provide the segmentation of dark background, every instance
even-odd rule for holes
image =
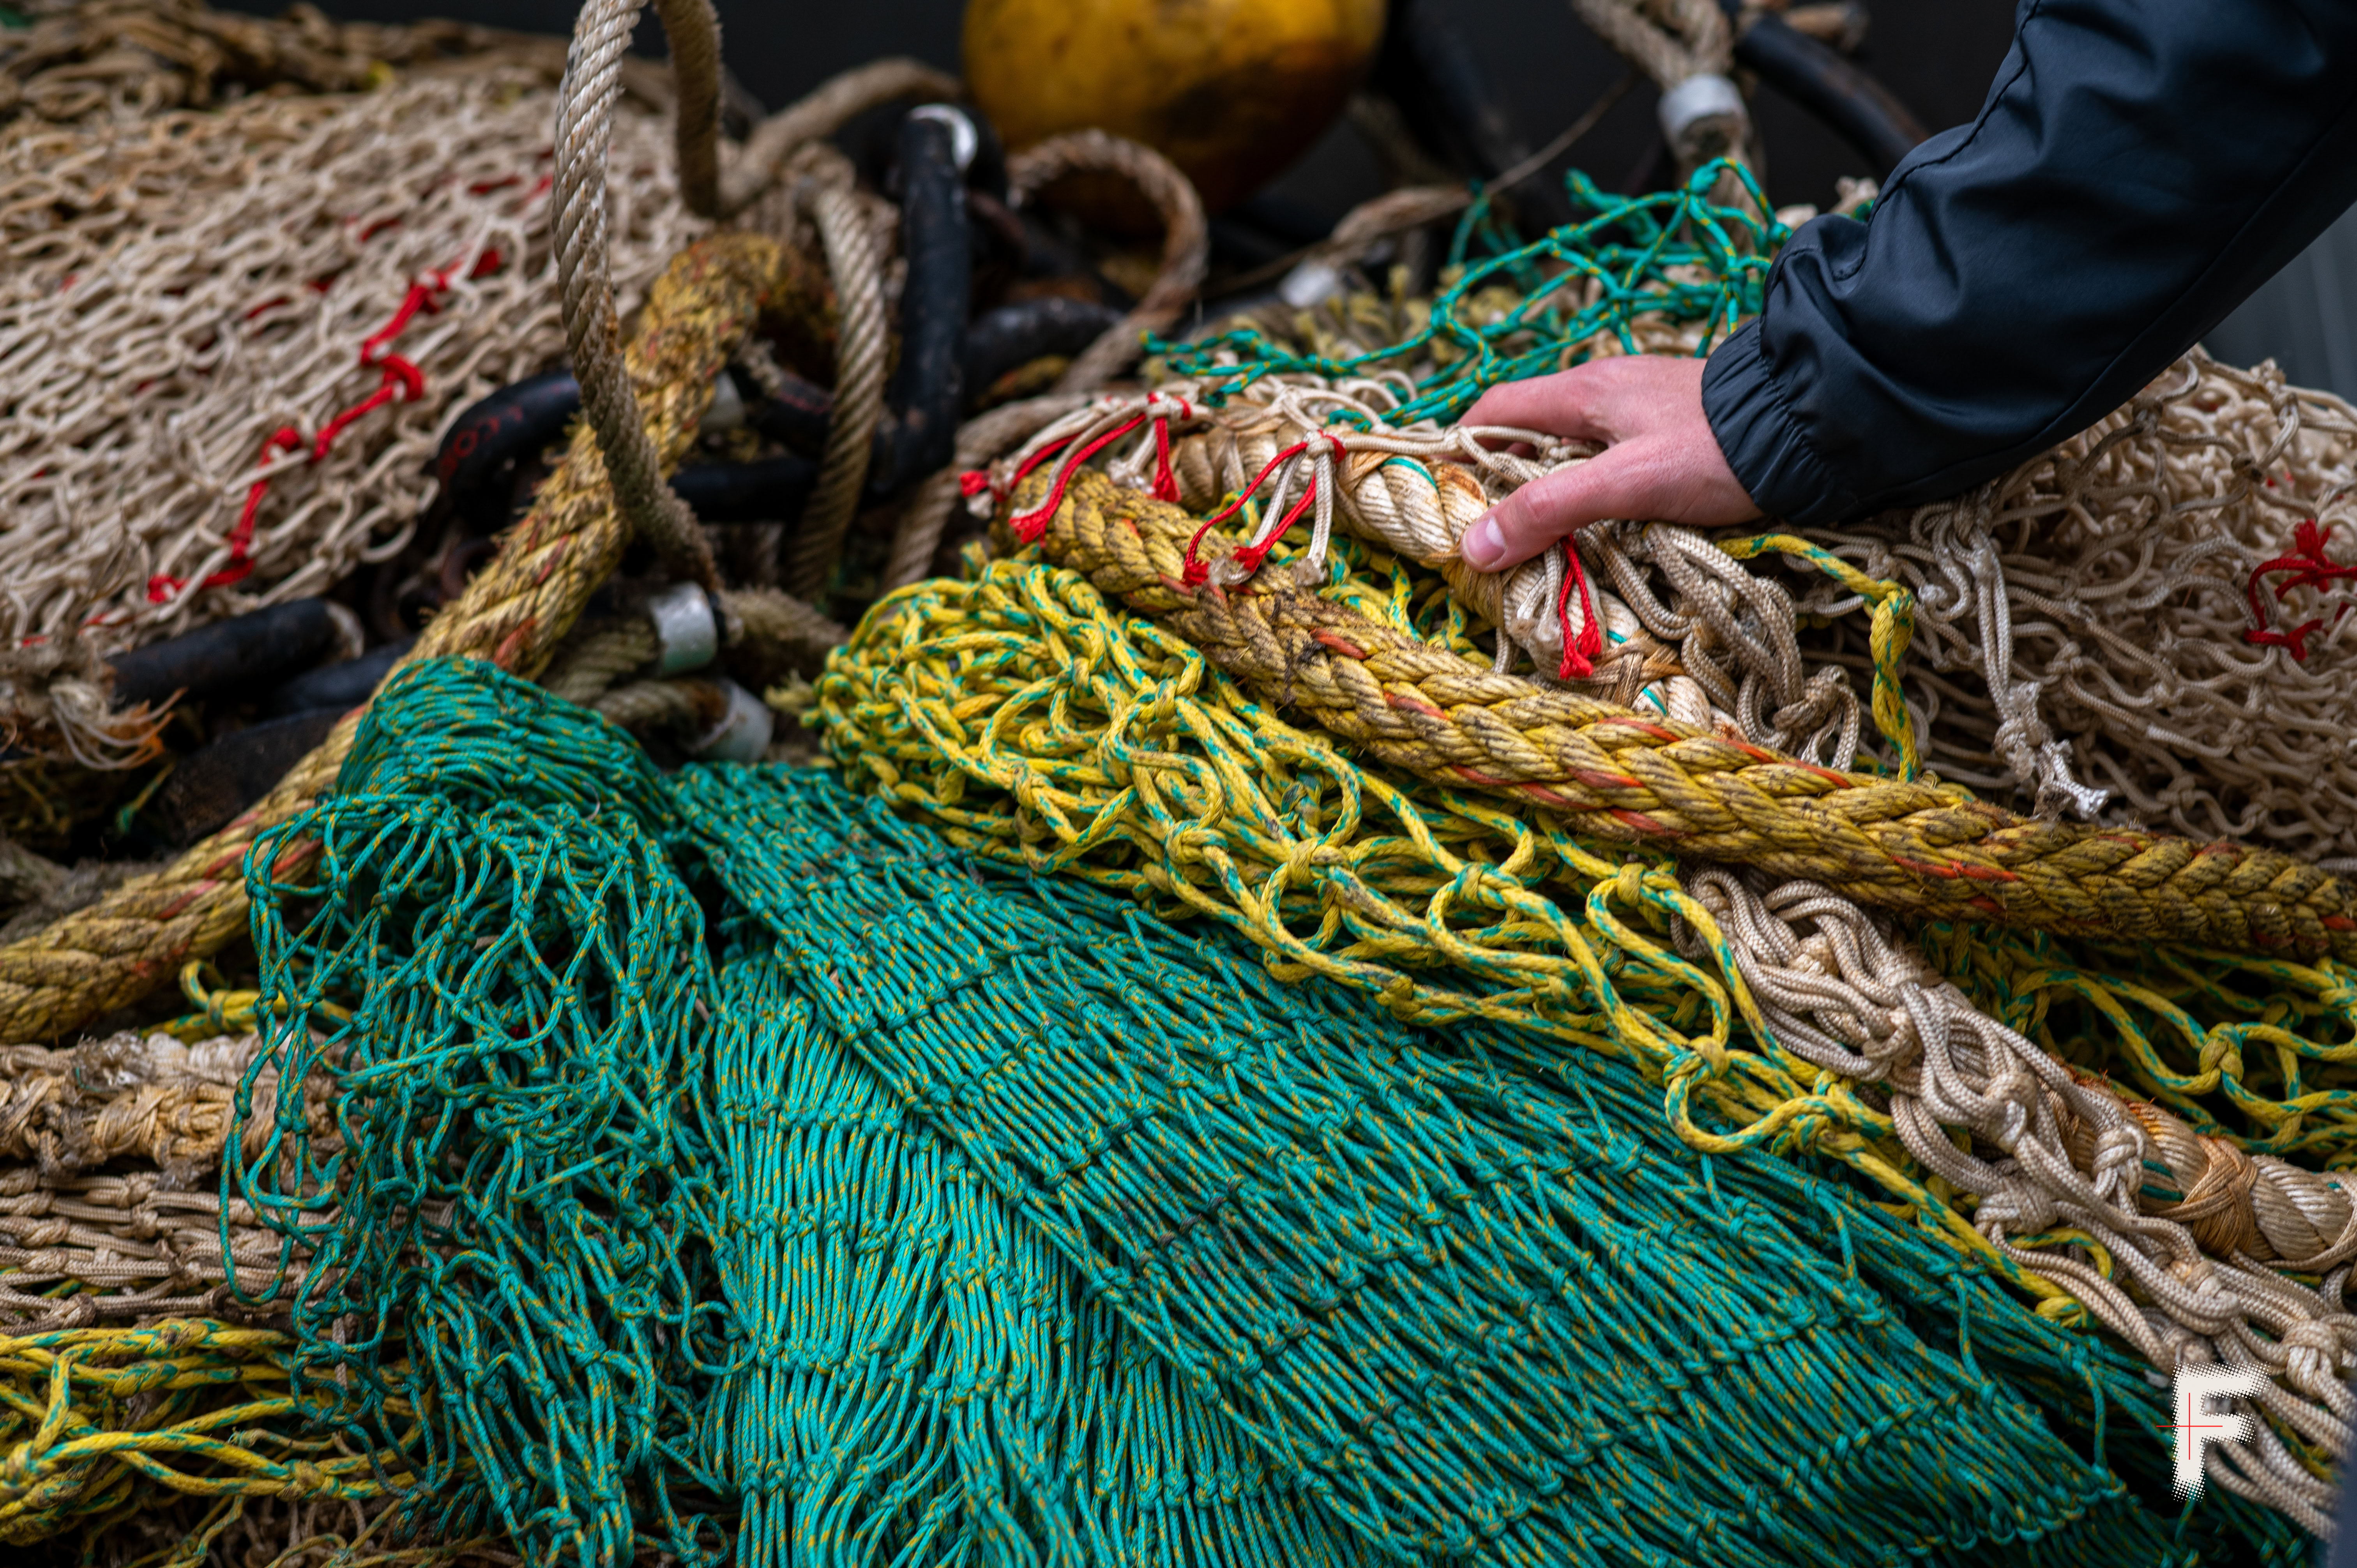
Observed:
[[[716,0],[727,68],[773,111],[841,70],[885,54],[909,54],[952,71],[958,70],[961,0]],[[1563,0],[1450,0],[1446,8],[1486,66],[1527,145],[1543,145],[1620,77],[1622,63],[1577,21]],[[2010,39],[2010,0],[1881,0],[1860,59],[1933,131],[1968,120],[1975,113]],[[1763,90],[1756,112],[1767,149],[1766,181],[1776,202],[1831,204],[1836,177],[1874,172],[1800,110]],[[397,22],[434,16],[548,34],[569,34],[577,6],[567,0],[327,0],[322,8],[341,18]],[[1275,192],[1329,221],[1379,188],[1377,166],[1356,134],[1345,123],[1276,183]],[[1654,91],[1648,86],[1630,93],[1569,157],[1609,189],[1634,184],[1652,163]],[[645,53],[662,52],[651,9],[640,33]],[[233,8],[266,14],[284,8],[264,0],[246,0]]]
[[[723,21],[726,64],[771,110],[780,108],[837,71],[888,53],[909,54],[956,71],[963,0],[715,0]],[[1543,146],[1621,75],[1621,62],[1577,22],[1563,0],[1444,0],[1497,89],[1523,143]],[[2211,350],[2237,364],[2276,357],[2294,381],[2357,398],[2357,213],[2321,239],[2211,336]],[[1934,133],[1974,117],[2009,42],[2014,8],[2008,0],[1878,0],[1860,59]],[[1797,107],[1763,87],[1753,107],[1766,145],[1766,185],[1775,203],[1831,205],[1837,177],[1876,172]],[[1375,159],[1346,121],[1275,182],[1269,194],[1297,207],[1320,229],[1381,188]],[[568,35],[577,8],[572,0],[328,0],[323,8],[344,18],[395,22],[451,14],[475,24]],[[1631,91],[1568,157],[1609,189],[1641,189],[1656,151],[1652,88]],[[649,13],[639,38],[644,53],[662,54],[660,32]],[[267,14],[284,7],[267,0],[246,0],[235,8]]]

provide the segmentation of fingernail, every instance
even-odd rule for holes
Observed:
[[[1467,563],[1479,570],[1491,571],[1505,553],[1506,544],[1494,513],[1486,513],[1468,530],[1460,543],[1460,554]]]

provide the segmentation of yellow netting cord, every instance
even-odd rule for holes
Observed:
[[[355,1453],[308,1425],[311,1412],[288,1395],[286,1363],[292,1342],[281,1333],[188,1319],[138,1329],[89,1328],[0,1337],[0,1544],[23,1545],[77,1530],[87,1538],[173,1497],[371,1499],[386,1496],[407,1479],[397,1453]]]
[[[817,685],[813,718],[851,780],[923,813],[962,848],[1124,889],[1166,915],[1211,917],[1250,936],[1282,977],[1318,973],[1380,994],[1402,1018],[1429,1024],[1478,1015],[1642,1062],[1665,1086],[1665,1115],[1693,1146],[1715,1152],[1813,1149],[1849,1163],[1942,1237],[2031,1290],[2052,1316],[2080,1317],[2071,1295],[1996,1254],[1966,1219],[1958,1193],[1905,1156],[1878,1097],[1775,1046],[1708,912],[1684,891],[1667,860],[1585,845],[1547,817],[1524,818],[1493,799],[1361,765],[1324,736],[1292,726],[1168,630],[1108,603],[1084,578],[1025,554],[900,591],[876,607]],[[2357,1152],[2357,1123],[2345,1119],[2357,998],[2343,966],[2123,947],[1934,924],[1920,931],[1930,956],[1981,1005],[2085,1072],[2103,1075],[2248,1148],[2342,1164]],[[1336,540],[1326,597],[1488,667],[1464,611],[1437,575],[1362,542]],[[1801,549],[1876,605],[1877,665],[1894,670],[1905,651],[1910,606],[1905,590],[1862,579]],[[1876,716],[1888,736],[1913,733],[1894,681],[1877,681]],[[1701,934],[1715,962],[1689,962],[1672,945],[1674,918]],[[1735,553],[1793,550],[1797,540],[1738,541]]]

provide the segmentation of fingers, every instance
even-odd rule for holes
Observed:
[[[1500,384],[1484,392],[1466,413],[1461,424],[1534,429],[1567,439],[1608,444],[1642,435],[1645,430],[1699,410],[1703,361],[1684,357],[1639,355],[1593,360],[1554,374]]]
[[[1574,440],[1603,441],[1609,438],[1597,418],[1593,394],[1597,389],[1592,365],[1583,365],[1563,372],[1524,381],[1503,382],[1486,391],[1464,414],[1459,423],[1472,426],[1501,426],[1538,431]]]
[[[1458,548],[1467,564],[1484,571],[1501,571],[1537,555],[1582,526],[1613,516],[1649,515],[1644,490],[1647,466],[1631,444],[1610,448],[1589,461],[1567,467],[1522,487],[1469,528]]]
[[[1476,569],[1497,572],[1528,560],[1588,523],[1616,518],[1674,521],[1701,525],[1732,523],[1756,517],[1759,512],[1727,467],[1706,425],[1700,431],[1680,430],[1653,434],[1613,446],[1593,459],[1560,470],[1521,488],[1470,527],[1458,546],[1462,557]]]

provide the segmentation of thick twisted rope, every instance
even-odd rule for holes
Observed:
[[[554,694],[582,705],[592,705],[628,677],[654,665],[662,646],[653,620],[641,613],[615,617],[579,627],[553,654],[541,684]],[[750,653],[765,663],[813,671],[823,664],[827,651],[845,640],[846,629],[798,598],[776,590],[730,590],[720,596],[722,614],[742,628],[742,635],[731,651]]]
[[[814,599],[823,589],[857,510],[866,484],[877,424],[882,414],[888,352],[883,280],[884,258],[877,237],[852,185],[848,167],[837,166],[832,177],[816,178],[810,200],[839,306],[833,407],[819,478],[804,507],[801,526],[794,538],[784,580],[790,593]]]
[[[1107,329],[1070,364],[1053,389],[1060,392],[1092,392],[1122,372],[1142,353],[1145,335],[1170,328],[1195,296],[1208,267],[1208,230],[1200,198],[1184,174],[1161,155],[1139,144],[1092,128],[1048,138],[1008,159],[1009,188],[1018,201],[1033,197],[1064,175],[1081,171],[1110,173],[1127,181],[1155,208],[1164,226],[1162,267],[1150,288],[1125,317]]]
[[[592,0],[578,19],[559,95],[554,145],[554,222],[563,318],[585,413],[598,439],[618,505],[635,533],[650,541],[679,574],[716,592],[720,585],[709,544],[691,510],[668,487],[622,364],[619,323],[614,308],[608,263],[606,161],[621,91],[621,67],[643,0]],[[718,206],[716,149],[717,25],[706,0],[658,0],[679,80],[678,135],[683,198],[692,210],[708,214]],[[697,389],[708,402],[709,382]]]
[[[2227,950],[2357,958],[2357,899],[2332,875],[2271,852],[2136,832],[2032,822],[1933,786],[1837,772],[1584,696],[1469,666],[1455,653],[1394,632],[1306,592],[1232,595],[1186,586],[1187,546],[1200,526],[1178,508],[1120,489],[1100,474],[1078,471],[1040,541],[1049,555],[1185,636],[1213,660],[1346,741],[1418,776],[1492,790],[1576,820],[1581,833],[1699,859],[1758,865],[1781,877],[1825,882],[1868,904],[1932,916]],[[1044,499],[1044,477],[1035,477],[1015,498],[1017,510]]]
[[[213,954],[245,929],[247,901],[241,865],[257,835],[305,811],[333,780],[359,722],[356,712],[260,802],[162,872],[126,884],[97,904],[0,951],[0,1039],[32,1040],[56,1036],[170,980],[188,958]],[[427,628],[405,661],[439,657],[479,657],[523,675],[536,674],[622,553],[632,532],[608,483],[597,433],[586,423],[575,428],[565,457],[494,559]],[[636,342],[624,361],[661,472],[676,465],[692,445],[716,376],[788,275],[779,245],[756,236],[722,234],[683,252],[651,291]],[[289,844],[272,875],[294,875],[309,847]]]

